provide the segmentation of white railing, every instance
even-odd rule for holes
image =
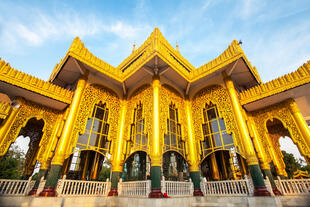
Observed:
[[[191,181],[191,179],[189,182],[171,181],[166,181],[164,177],[162,177],[161,185],[161,189],[162,193],[167,193],[168,196],[176,197],[181,196],[192,196],[193,194],[194,189],[193,184]]]
[[[148,197],[149,194],[151,189],[151,182],[150,180],[140,181],[136,181],[122,182],[122,180],[121,178],[118,184],[118,194],[119,196],[138,197]]]
[[[214,181],[207,181],[204,179],[201,183],[201,188],[202,190],[204,195],[213,196],[211,195],[218,196],[249,196],[252,194],[250,184],[248,179],[238,180],[234,180]]]
[[[33,177],[31,177],[27,180],[14,180],[4,179],[0,179],[0,195],[7,195],[14,196],[27,195],[30,190],[31,190],[33,186],[35,181],[32,181],[31,178]]]
[[[277,187],[281,192],[284,195],[305,195],[310,194],[310,179],[290,179],[284,180],[279,178],[281,177],[278,177],[278,180],[275,180]]]
[[[58,196],[83,196],[81,195],[94,196],[101,195],[106,196],[108,193],[110,189],[110,183],[108,178],[106,182],[91,181],[71,180],[66,180],[64,175],[64,178],[58,181],[57,188],[57,189]]]

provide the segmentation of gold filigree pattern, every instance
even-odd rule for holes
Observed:
[[[163,86],[160,91],[160,134],[162,138],[161,140],[160,138],[161,144],[160,142],[161,146],[164,146],[164,135],[168,133],[167,126],[167,120],[169,116],[169,106],[171,103],[175,104],[175,105],[178,110],[179,120],[180,125],[181,123],[181,130],[182,140],[186,143],[188,139],[188,124],[186,118],[185,102],[183,98],[176,92],[172,91],[174,90],[169,88],[171,87]]]
[[[41,105],[35,104],[29,101],[24,100],[20,99],[19,102],[21,106],[17,115],[7,135],[4,139],[0,148],[0,156],[3,156],[7,151],[12,142],[14,142],[19,134],[21,128],[27,124],[28,120],[35,117],[38,120],[42,119],[44,121],[43,134],[41,140],[39,144],[39,150],[37,156],[37,160],[42,163],[49,157],[44,155],[47,153],[51,153],[46,151],[46,150],[51,148],[47,147],[52,143],[51,139],[53,138],[53,133],[56,129],[55,124],[58,118],[61,114],[60,112],[46,107]]]
[[[109,90],[100,86],[96,85],[88,85],[85,89],[83,93],[78,112],[71,137],[69,146],[68,151],[66,155],[66,159],[72,153],[78,140],[78,136],[85,133],[86,125],[88,118],[90,118],[95,105],[101,102],[107,104],[107,108],[109,109],[108,123],[110,124],[108,135],[108,140],[113,142],[116,139],[118,130],[118,123],[120,115],[120,101],[116,94]],[[110,149],[114,149],[112,145]]]
[[[142,117],[144,118],[145,122],[145,134],[147,134],[148,138],[148,148],[146,152],[149,153],[150,145],[151,144],[150,140],[151,140],[153,135],[152,131],[153,111],[153,94],[152,87],[148,85],[144,85],[138,89],[137,90],[130,98],[127,103],[127,108],[125,125],[124,130],[124,140],[126,140],[126,145],[128,144],[127,143],[130,139],[130,127],[134,120],[133,119],[134,110],[139,103],[143,104],[143,108]],[[142,149],[130,148],[132,149],[127,149],[127,152],[123,151],[123,152],[127,154],[125,156],[127,157],[131,154],[136,151],[140,150]]]
[[[49,82],[44,81],[32,76],[19,71],[12,68],[9,64],[4,61],[0,60],[0,81],[1,81],[20,87],[31,91],[51,98],[65,103],[70,104],[73,96],[73,92],[60,87]]]
[[[266,153],[270,151],[268,149],[267,137],[268,133],[267,125],[266,124],[268,120],[278,119],[289,132],[290,136],[293,141],[297,146],[300,152],[303,156],[310,157],[310,150],[305,141],[298,127],[295,122],[293,117],[289,109],[289,105],[291,100],[288,100],[263,109],[263,110],[256,111],[251,113],[252,116],[259,135],[259,140],[260,138]],[[269,153],[268,154],[269,161],[272,161]]]
[[[224,119],[228,134],[232,134],[235,146],[239,148],[241,155],[244,155],[244,151],[243,147],[236,122],[234,116],[232,106],[231,107],[229,96],[226,90],[220,86],[212,86],[198,92],[194,98],[192,102],[192,109],[195,138],[198,146],[200,146],[200,141],[204,140],[202,131],[203,115],[203,109],[205,105],[211,102],[217,106],[219,117]],[[196,151],[201,152],[200,147]]]
[[[0,119],[5,119],[9,114],[11,110],[11,106],[10,104],[6,102],[0,101]]]
[[[293,88],[309,83],[310,79],[310,61],[306,62],[308,63],[305,63],[301,66],[295,71],[273,80],[263,84],[255,86],[256,87],[251,88],[240,93],[240,101],[242,105],[247,104],[266,97],[285,91],[289,89]]]

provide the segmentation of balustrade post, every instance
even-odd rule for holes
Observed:
[[[26,195],[28,191],[29,186],[30,188],[31,179],[32,181],[32,177],[31,175],[28,179],[27,184],[25,190],[24,195]]]
[[[279,185],[281,189],[281,190],[283,196],[285,192],[284,189],[280,176],[277,176],[277,180],[278,178]]]

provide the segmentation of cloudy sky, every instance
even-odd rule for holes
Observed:
[[[242,47],[251,63],[256,66],[264,82],[295,70],[306,61],[310,60],[310,0],[277,1],[259,0],[235,0],[175,1],[162,0],[150,1],[146,0],[116,1],[58,1],[23,1],[1,0],[0,7],[0,57],[15,68],[45,80],[47,80],[53,68],[64,56],[74,38],[79,36],[91,52],[108,63],[116,66],[131,53],[133,42],[138,46],[146,40],[155,27],[159,28],[170,43],[174,46],[178,42],[182,55],[197,67],[217,57],[234,39],[243,41]]]
[[[130,54],[134,41],[137,46],[144,42],[154,28],[158,27],[173,46],[178,42],[182,54],[196,67],[208,62],[220,54],[234,39],[243,41],[243,48],[251,63],[257,67],[263,81],[268,81],[278,76],[295,70],[310,58],[310,2],[301,0],[287,1],[243,0],[167,1],[132,0],[128,1],[58,1],[20,1],[2,0],[0,4],[0,57],[11,64],[15,68],[47,80],[54,66],[65,54],[74,38],[79,36],[92,53],[109,63],[116,66],[126,57]]]

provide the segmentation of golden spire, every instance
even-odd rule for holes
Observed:
[[[133,52],[135,51],[135,43],[134,41],[132,53]]]
[[[176,42],[176,50],[178,53],[179,51],[180,53],[179,48],[177,41]]]

